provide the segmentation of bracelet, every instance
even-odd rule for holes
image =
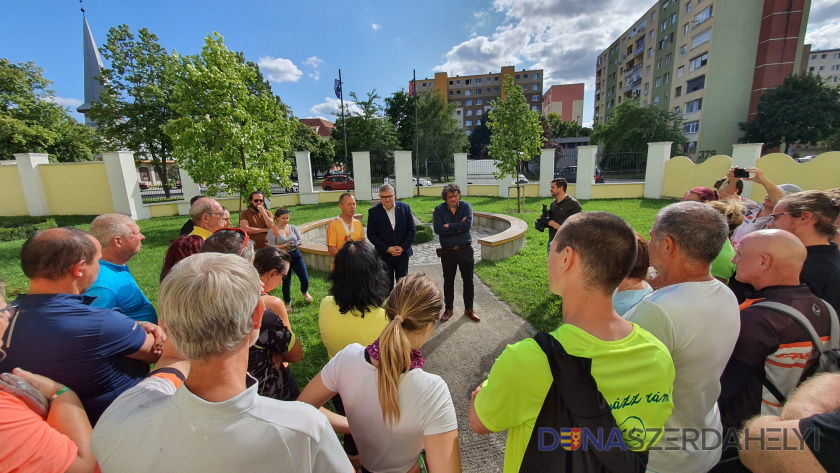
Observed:
[[[70,391],[70,387],[65,386],[57,391],[49,400],[50,404],[56,400],[59,396],[68,391]]]

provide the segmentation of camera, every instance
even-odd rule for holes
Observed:
[[[547,206],[544,204],[541,206],[543,207],[541,216],[535,221],[535,227],[538,231],[543,232],[549,227],[549,223],[551,220]]]
[[[749,177],[749,173],[744,169],[738,168],[733,171],[733,173],[734,177],[739,178],[747,178]]]

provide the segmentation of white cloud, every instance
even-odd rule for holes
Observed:
[[[828,24],[808,31],[806,35],[805,42],[811,44],[811,50],[833,49],[838,47],[838,38],[840,38],[840,23],[835,23],[833,24]]]
[[[374,31],[377,31],[381,29],[382,27],[381,25],[374,23],[371,26]]]
[[[74,98],[63,98],[58,96],[50,98],[50,102],[51,101],[64,107],[68,107],[74,110],[75,112],[75,108],[83,104],[82,100]]]
[[[340,113],[341,103],[340,99],[326,96],[325,101],[310,108],[309,112],[317,116],[324,117],[334,117],[332,118],[327,118],[331,121],[335,121],[336,117],[340,117]],[[352,101],[345,100],[344,103],[347,113],[354,114],[361,114],[363,110]]]
[[[530,68],[544,69],[544,87],[560,83],[585,82],[588,88],[594,87],[595,63],[598,54],[608,47],[614,39],[651,7],[651,0],[626,0],[622,2],[607,0],[495,0],[492,9],[506,17],[490,36],[475,36],[452,48],[445,56],[445,62],[433,69],[447,72],[450,76],[474,74],[500,70],[502,66],[514,65],[517,69]],[[486,20],[486,14],[477,13],[473,16],[479,23]]]
[[[274,58],[270,56],[260,57],[258,64],[262,72],[264,72],[271,81],[276,82],[295,82],[299,80],[303,74],[291,60],[282,58]]]
[[[320,77],[320,71],[317,69],[325,62],[316,56],[311,57],[307,58],[307,60],[303,62],[303,64],[312,67],[313,71],[307,74],[308,76],[316,81],[318,81]]]

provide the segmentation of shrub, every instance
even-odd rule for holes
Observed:
[[[28,238],[38,231],[57,227],[56,221],[52,218],[32,219],[30,216],[25,218],[4,218],[3,224],[0,224],[0,241],[7,241],[24,240]]]
[[[416,234],[414,239],[413,244],[420,244],[428,242],[433,240],[434,238],[433,232],[431,227],[426,225],[416,225]]]

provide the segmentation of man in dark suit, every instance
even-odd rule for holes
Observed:
[[[380,204],[371,207],[368,212],[368,227],[367,232],[369,241],[374,245],[385,265],[389,278],[390,288],[393,289],[395,282],[407,275],[409,258],[413,253],[411,247],[416,231],[413,216],[409,205],[401,202],[396,201],[395,191],[390,184],[384,184],[379,191]]]

